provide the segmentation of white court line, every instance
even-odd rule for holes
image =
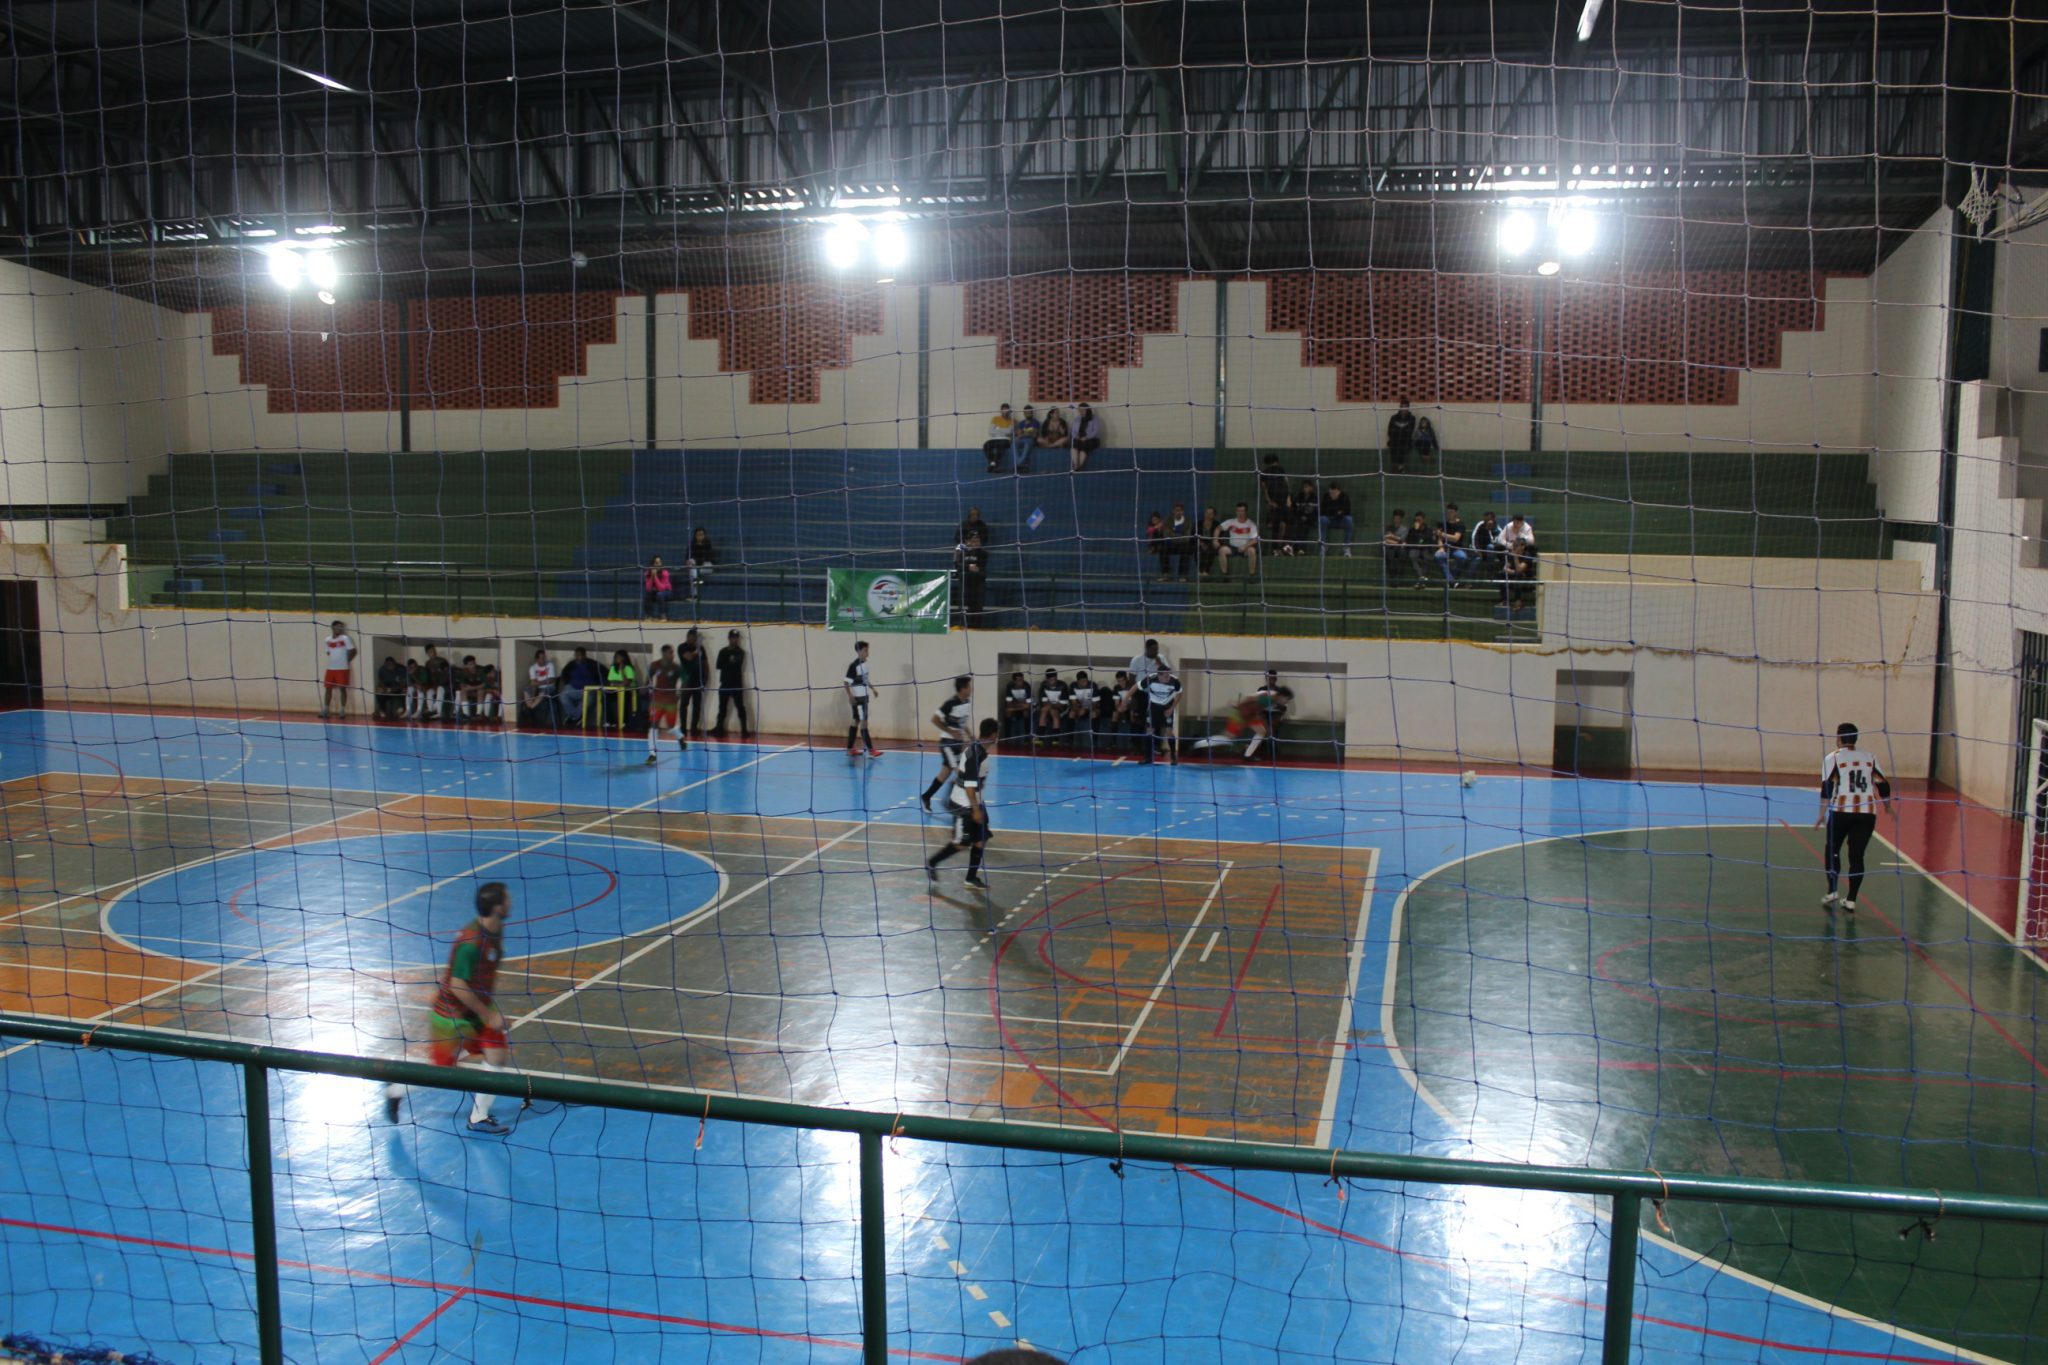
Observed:
[[[109,1010],[82,1022],[88,1025],[104,1022],[117,1014],[144,1007],[166,995],[206,983],[230,971],[250,966],[262,961],[272,949],[265,948],[228,963],[210,969],[198,975]],[[672,797],[705,785],[722,777],[760,764],[796,746],[789,746],[759,756],[746,763],[717,772],[697,781],[672,790],[660,793],[646,801],[615,814],[629,814],[644,810]],[[553,842],[588,832],[611,817],[607,815],[570,831],[564,831],[539,844],[532,845],[481,865],[460,876],[465,877]],[[294,941],[302,944],[313,937],[330,932],[350,921],[343,919],[301,935]],[[372,914],[417,895],[417,889],[361,913]],[[0,1052],[0,1061],[36,1043],[30,1042]],[[392,800],[418,799],[424,802],[431,793],[421,793],[416,797],[410,794]],[[352,811],[323,825],[335,824],[362,812]],[[160,875],[165,875],[184,870],[186,866],[205,865],[206,859],[196,864],[185,865]],[[323,827],[315,824],[304,831],[294,831],[293,836]],[[452,877],[434,885],[443,885],[462,878]],[[213,862],[230,854],[222,854],[214,857]],[[252,851],[244,849],[229,851],[235,853]],[[381,812],[382,806],[371,809]],[[89,895],[103,892],[79,893]]]
[[[712,1046],[727,1044],[763,1049],[779,1056],[830,1055],[884,1049],[895,1051],[938,1048],[947,1050],[951,1064],[1027,1070],[1027,1066],[1021,1063],[952,1055],[973,1045],[984,1051],[1001,1052],[1001,1042],[971,1045],[941,1040],[907,1043],[893,1040],[852,1047],[821,1042],[810,1045],[795,1044],[783,1039],[765,1039],[726,1034],[710,1034],[623,1025],[588,1023],[579,1021],[550,1021],[566,1027],[693,1042]],[[1079,1075],[1110,1075],[1103,1069],[1041,1064],[1040,1069]]]
[[[1369,929],[1372,898],[1376,893],[1376,877],[1379,855],[1376,847],[1368,850],[1368,863],[1363,875],[1364,889],[1352,944],[1346,988],[1342,990],[1338,1020],[1331,1049],[1330,1066],[1317,1130],[1316,1147],[1326,1148],[1331,1144],[1341,1085],[1343,1063],[1350,1052],[1349,1036]]]
[[[1127,1056],[1146,1021],[1209,910],[1215,902],[1234,863],[1226,862],[1193,920],[1174,951],[1136,1019],[1129,1027],[1125,1038],[1104,1074],[1114,1076]]]
[[[665,943],[671,942],[696,924],[715,916],[806,864],[817,860],[832,849],[868,829],[875,821],[871,819],[855,825],[804,855],[771,872],[730,898],[721,899],[679,920],[646,944],[567,991],[553,997],[506,1026],[507,1033],[539,1018],[590,987],[610,978]],[[884,811],[897,809],[917,798],[907,796]]]

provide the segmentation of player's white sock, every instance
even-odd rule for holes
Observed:
[[[1222,745],[1228,742],[1227,738],[1218,736],[1210,736],[1196,742],[1192,747],[1198,750],[1202,750]]]
[[[485,1121],[491,1118],[491,1112],[494,1096],[484,1092],[474,1093],[472,1107],[468,1121],[473,1124]],[[501,1070],[487,1062],[480,1062],[480,1068],[488,1072],[495,1072]]]
[[[1247,746],[1244,757],[1248,759],[1254,756],[1264,739],[1263,735],[1255,734]]]

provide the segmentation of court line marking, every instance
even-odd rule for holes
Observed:
[[[698,923],[718,915],[869,828],[875,822],[869,819],[853,826],[811,852],[789,862],[729,898],[725,896],[722,868],[720,894],[713,903],[679,919],[664,929],[657,929],[649,942],[567,991],[550,998],[535,1009],[506,1025],[508,1033],[546,1014],[590,987],[608,979],[664,944],[672,942]],[[907,795],[882,812],[901,808],[917,798]],[[788,752],[798,745],[775,752]]]
[[[1125,1038],[1104,1074],[1114,1076],[1129,1053],[1141,1030],[1210,909],[1215,903],[1234,864],[1226,861],[1193,919],[1167,963],[1135,1020],[1127,1029]]]
[[[858,1047],[835,1046],[826,1040],[812,1046],[792,1045],[784,1038],[763,1039],[740,1035],[703,1033],[623,1025],[591,1023],[580,1020],[545,1020],[551,1025],[700,1043],[713,1046],[724,1044],[761,1050],[738,1054],[742,1056],[810,1056],[853,1053],[883,1049],[894,1051],[945,1049],[950,1064],[1025,1069],[1020,1063],[951,1054],[972,1050],[1002,1051],[1001,1041],[971,1044],[944,1038],[920,1043],[891,1040]],[[1054,1065],[1044,1068],[1069,1074],[1109,1075],[1104,1069]],[[1078,1045],[1091,1049],[1107,1048],[1108,1042]]]
[[[217,966],[173,986],[166,987],[136,1000],[106,1011],[88,1020],[76,1021],[89,1025],[104,1022],[123,1012],[144,1007],[171,993],[205,983],[232,970],[243,968],[262,961],[268,950],[263,950],[249,955],[237,961]],[[785,748],[763,754],[748,762],[716,773],[672,791],[660,793],[647,801],[618,813],[628,814],[641,810],[677,795],[704,785],[719,778],[764,763],[789,749]],[[300,831],[294,831],[290,837],[296,838],[301,834],[334,825],[364,812],[352,811],[347,814]],[[573,831],[565,831],[555,836],[555,840],[565,839],[575,833],[586,833],[605,821],[601,818]],[[167,876],[191,866],[202,865],[229,854],[222,854],[167,870],[158,876]],[[0,1052],[0,1061],[28,1047],[36,1046],[37,1042],[32,1041]],[[432,793],[420,793],[394,798],[390,805],[402,800],[419,800],[424,805]],[[520,855],[529,850],[520,849],[495,861],[501,862]],[[719,873],[721,893],[725,884],[725,875],[721,868]],[[383,813],[383,806],[371,808],[371,814]],[[302,935],[295,941],[302,943],[314,935]],[[231,854],[246,853],[247,848],[227,851]],[[315,931],[317,933],[331,932],[332,925]],[[480,868],[463,875],[474,875]],[[443,881],[453,881],[461,878],[450,878]],[[406,899],[415,892],[397,899]],[[486,867],[496,864],[487,862]],[[77,899],[73,896],[64,899]],[[102,894],[96,892],[83,894]]]
[[[1381,1018],[1383,1051],[1418,1096],[1445,1122],[1453,1137],[1484,1153],[1490,1145],[1474,1138],[1431,1091],[1403,1054],[1393,1027],[1395,989],[1401,956],[1403,920],[1406,902],[1415,888],[1447,869],[1485,855],[1530,845],[1619,834],[1693,830],[1770,830],[1770,825],[1747,822],[1723,825],[1703,824],[1655,825],[1583,830],[1577,833],[1514,842],[1449,859],[1410,880],[1397,897],[1389,923],[1388,962],[1384,983]],[[1648,1228],[1640,1229],[1641,1238],[1693,1266],[1721,1274],[1832,1317],[1982,1365],[2009,1364],[1821,1300],[1725,1262],[1712,1259]],[[1607,1201],[1567,1196],[1601,1220],[1612,1222]],[[1490,1154],[1501,1160],[1520,1162],[1526,1158],[1494,1148]],[[1708,1330],[1702,1325],[1678,1324],[1685,1330]]]
[[[1344,1060],[1351,1052],[1350,1035],[1355,1000],[1359,989],[1371,916],[1371,904],[1377,892],[1376,877],[1380,850],[1369,846],[1369,856],[1363,876],[1364,887],[1353,940],[1346,988],[1342,992],[1338,1020],[1331,1046],[1331,1056],[1322,1109],[1316,1129],[1316,1145],[1324,1149],[1330,1147],[1340,1094]],[[1341,864],[1338,875],[1341,883],[1342,871]]]
[[[2016,951],[2037,968],[2048,973],[2048,957],[2018,937],[2019,925],[2016,912],[2015,930],[2009,932],[1949,885],[1941,876],[1930,871],[1894,841],[1878,831],[1876,839],[1894,852],[1905,866],[1915,871],[1994,932],[2004,946]]]

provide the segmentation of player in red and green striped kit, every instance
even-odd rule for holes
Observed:
[[[1251,736],[1243,757],[1246,762],[1252,761],[1263,742],[1272,737],[1279,722],[1287,713],[1294,695],[1288,687],[1269,684],[1237,704],[1235,713],[1226,724],[1222,735],[1213,735],[1195,744],[1196,749],[1205,749],[1230,744]]]
[[[505,1019],[493,1002],[496,972],[502,956],[502,935],[511,910],[511,896],[504,882],[488,882],[476,890],[476,918],[458,933],[437,989],[430,1020],[430,1060],[437,1066],[456,1066],[463,1055],[481,1056],[485,1069],[509,1069],[510,1057]],[[478,1092],[473,1098],[468,1127],[473,1131],[500,1134],[509,1131],[491,1115],[491,1095]],[[393,1082],[386,1090],[387,1115],[395,1123],[405,1088]]]

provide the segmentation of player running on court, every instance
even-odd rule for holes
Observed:
[[[1821,784],[1822,812],[1816,823],[1826,824],[1825,863],[1828,890],[1821,903],[1830,910],[1838,904],[1848,913],[1855,913],[1865,868],[1865,853],[1876,829],[1877,813],[1891,797],[1891,787],[1873,755],[1858,748],[1859,730],[1853,723],[1842,723],[1837,730],[1839,746],[1824,759]],[[1847,851],[1848,881],[1846,898],[1837,894],[1845,846]]]
[[[846,669],[844,684],[850,707],[850,721],[848,731],[848,757],[858,757],[864,744],[868,757],[881,757],[881,751],[874,746],[868,727],[872,690],[869,660],[870,645],[861,640],[855,645],[856,656]]]
[[[487,882],[476,888],[475,919],[458,933],[439,984],[431,1017],[430,1061],[436,1066],[455,1067],[463,1055],[480,1056],[485,1070],[505,1070],[511,1067],[505,1019],[494,1003],[495,974],[502,956],[502,935],[513,903],[508,889],[503,882]],[[471,1131],[496,1134],[510,1131],[491,1114],[492,1095],[475,1093],[467,1124]],[[395,1123],[406,1088],[393,1082],[386,1089],[386,1115]]]
[[[1238,702],[1232,717],[1227,721],[1222,734],[1210,736],[1193,745],[1197,749],[1208,749],[1237,742],[1250,735],[1242,761],[1253,762],[1261,745],[1273,735],[1294,699],[1291,689],[1278,685],[1263,688]]]
[[[680,727],[680,692],[684,673],[670,645],[662,645],[658,658],[649,669],[649,721],[647,731],[647,765],[658,764],[657,741],[665,733],[674,734],[679,752],[688,750],[687,739]]]
[[[945,699],[931,715],[931,721],[941,734],[940,749],[941,769],[921,795],[922,807],[930,813],[932,800],[951,781],[955,780],[966,749],[973,736],[971,709],[973,682],[970,675],[960,675],[954,679],[952,695]]]
[[[981,871],[985,848],[992,835],[985,799],[994,760],[989,752],[996,741],[1001,726],[992,717],[981,720],[977,739],[967,744],[948,802],[954,816],[950,840],[927,861],[927,882],[935,889],[938,883],[938,866],[964,847],[970,855],[964,885],[981,890],[989,889]]]

